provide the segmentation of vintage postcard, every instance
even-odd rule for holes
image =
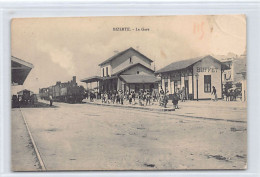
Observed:
[[[167,16],[101,17],[57,18],[19,18],[11,20],[11,93],[12,107],[11,111],[12,135],[12,171],[57,171],[80,170],[204,170],[247,169],[247,121],[246,16],[242,15],[201,15]]]

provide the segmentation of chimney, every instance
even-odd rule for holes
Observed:
[[[76,76],[73,76],[73,81],[72,79],[73,83],[76,83]]]

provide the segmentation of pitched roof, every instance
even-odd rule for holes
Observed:
[[[139,65],[147,69],[148,70],[152,71],[153,72],[154,72],[151,68],[147,67],[140,63],[137,63],[133,64],[115,73],[112,75],[117,75],[122,73],[134,67]]]
[[[133,52],[137,53],[146,59],[150,62],[152,62],[154,61],[150,59],[138,51],[131,47],[127,49],[123,51],[122,51],[111,57],[99,64],[99,66],[103,65],[110,62],[111,61],[119,57],[120,56],[124,55],[125,53],[129,51],[133,51]]]
[[[19,95],[22,95],[24,91],[26,92],[30,92],[30,94],[34,94],[33,93],[32,91],[27,89],[24,89],[16,93]]]
[[[185,60],[174,62],[156,71],[155,73],[162,73],[166,72],[179,70],[187,68],[190,66],[191,66],[203,59],[208,58],[210,58],[214,60],[222,65],[223,69],[228,69],[228,66],[220,62],[220,61],[209,55],[206,56],[193,58]]]
[[[137,74],[135,75],[120,75],[119,77],[123,79],[126,83],[134,83],[132,84],[141,83],[154,83],[160,81],[161,79],[152,75],[141,75]]]

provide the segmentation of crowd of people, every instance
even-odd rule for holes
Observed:
[[[18,108],[22,106],[23,105],[35,105],[33,104],[37,103],[38,100],[36,94],[31,94],[33,95],[12,95],[12,108]]]
[[[241,91],[239,89],[229,88],[225,88],[223,91],[223,96],[226,102],[227,101],[236,101],[237,99],[237,97],[242,96]]]
[[[128,91],[124,92],[121,90],[117,90],[119,91],[113,90],[115,91],[102,92],[101,91],[100,96],[102,103],[123,104],[122,105],[126,102],[133,105],[138,104],[142,106],[152,104],[151,100],[152,101],[154,101],[158,100],[158,95],[155,91],[151,93],[150,91],[146,90],[141,90],[137,93],[134,91]]]
[[[131,91],[116,90],[112,91],[105,91],[98,94],[94,94],[94,92],[88,92],[86,96],[87,99],[90,99],[91,102],[93,102],[95,97],[96,98],[100,98],[102,103],[113,104],[118,104],[125,105],[123,104],[135,105],[137,104],[141,106],[153,105],[155,102],[159,102],[159,106],[166,107],[169,99],[169,91],[167,90],[165,91],[161,88],[159,92],[156,90],[151,91],[147,90],[140,89],[139,92]],[[175,108],[178,108],[178,101],[181,100],[181,101],[185,101],[186,97],[185,96],[185,90],[183,86],[183,89],[176,91],[178,92],[173,95],[173,103]]]
[[[144,90],[140,89],[140,91],[136,93],[135,91],[125,91],[121,90],[107,91],[102,92],[97,95],[94,94],[94,92],[89,92],[86,97],[90,99],[90,101],[94,101],[94,98],[98,98],[97,97],[101,99],[102,103],[115,104],[119,104],[123,105],[127,103],[131,105],[135,105],[138,104],[141,106],[153,105],[156,102],[158,102],[160,106],[165,107],[167,106],[169,100],[171,99],[172,101],[173,106],[175,109],[179,109],[178,105],[179,101],[184,102],[188,99],[188,98],[185,91],[185,87],[180,88],[182,89],[177,88],[177,90],[172,94],[170,98],[168,89],[165,91],[161,88],[159,92],[155,90],[154,89],[151,93],[149,90]],[[216,88],[213,85],[211,94],[212,98],[213,102],[218,100]]]

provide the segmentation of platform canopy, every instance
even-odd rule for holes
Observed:
[[[88,83],[95,82],[102,80],[103,79],[99,76],[93,76],[83,79],[79,80],[82,82]]]
[[[24,82],[30,72],[33,67],[33,65],[32,64],[25,61],[21,59],[17,58],[13,56],[11,58],[12,79],[12,84],[23,85]]]
[[[120,76],[126,83],[131,84],[147,84],[159,82],[161,79],[152,75],[141,75],[138,74],[134,75],[120,75]]]
[[[117,76],[103,77],[97,76],[93,76],[91,77],[90,77],[80,80],[82,82],[88,83],[102,81],[109,80],[117,78]]]

